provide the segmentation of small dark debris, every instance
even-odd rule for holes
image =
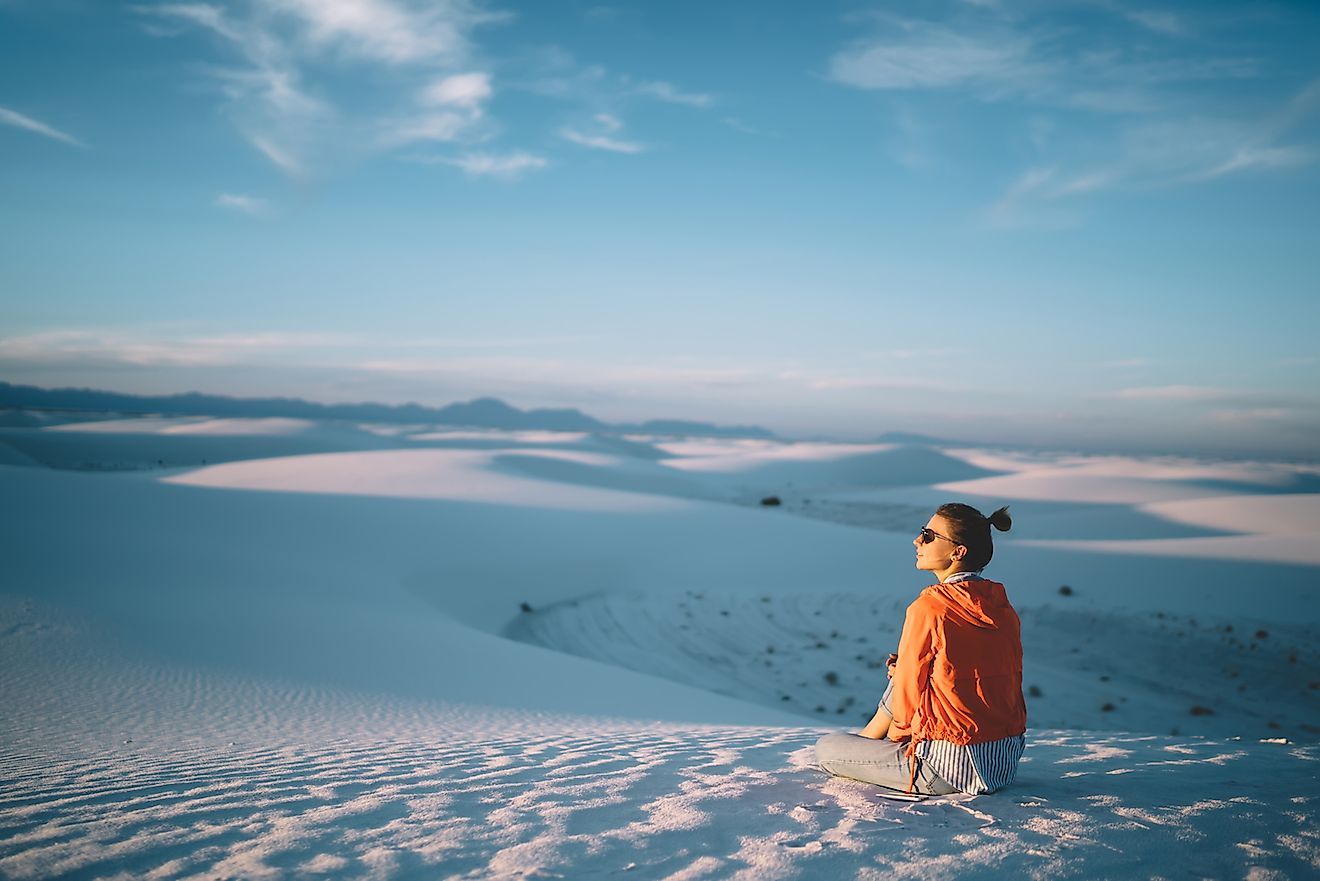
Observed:
[[[1043,693],[1039,686],[1035,685],[1031,685],[1028,690],[1028,696],[1035,698],[1043,697]]]
[[[837,672],[830,671],[825,673],[823,677],[828,684],[832,686],[837,686],[839,679]]]
[[[1267,639],[1269,635],[1268,631],[1263,629],[1259,629],[1254,633],[1254,638],[1258,640],[1262,640]]]
[[[766,647],[766,654],[772,654],[775,652],[775,648],[772,644]]]
[[[1297,655],[1294,653],[1290,653],[1287,660],[1289,664],[1297,664]]]
[[[1073,595],[1073,589],[1068,585],[1063,585],[1059,588],[1058,593],[1062,596],[1069,596]]]
[[[1230,624],[1226,624],[1223,628],[1224,633],[1233,633],[1233,626]]]
[[[1105,702],[1100,708],[1102,712],[1113,712],[1116,708],[1114,704],[1109,702]]]
[[[837,630],[833,630],[832,632],[831,630],[830,638],[832,638],[836,639],[839,637],[839,633]]]
[[[817,705],[814,711],[818,713],[825,713],[825,707],[821,705]]]
[[[1312,681],[1308,683],[1308,690],[1320,690],[1320,681]]]
[[[729,611],[725,610],[720,610],[720,615],[725,616],[727,616],[726,617],[730,615]]]
[[[1214,710],[1210,708],[1199,705],[1193,705],[1190,709],[1190,714],[1194,716],[1205,716],[1214,715]]]
[[[781,501],[779,497],[775,496],[769,496],[761,499],[760,504],[763,506],[777,506],[781,505]]]
[[[827,647],[824,642],[818,641],[815,645],[815,649],[823,649]]]
[[[1110,681],[1110,676],[1106,675],[1099,676],[1099,681],[1106,682]]]
[[[530,613],[534,611],[532,606],[526,602],[521,602],[520,607],[521,611],[525,613]]]
[[[1165,618],[1165,613],[1159,610],[1156,614],[1156,618],[1161,619],[1161,620]]]
[[[1277,730],[1282,727],[1274,720],[1267,721],[1267,727],[1271,729]]]
[[[780,701],[788,701],[792,698],[788,695],[782,695],[780,699],[782,700]]]

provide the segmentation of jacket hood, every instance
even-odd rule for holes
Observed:
[[[925,591],[945,602],[950,610],[950,615],[974,626],[991,629],[998,628],[1013,612],[1002,583],[981,579],[966,579],[950,583],[942,583],[930,586]]]

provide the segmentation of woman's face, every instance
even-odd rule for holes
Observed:
[[[952,567],[955,562],[954,555],[955,549],[961,546],[954,543],[947,537],[951,535],[951,526],[945,518],[937,514],[931,517],[924,528],[936,536],[923,541],[928,533],[919,533],[913,541],[916,551],[915,567],[919,570],[942,572]]]

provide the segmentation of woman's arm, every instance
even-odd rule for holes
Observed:
[[[893,718],[883,704],[883,698],[872,719],[863,730],[859,732],[860,736],[876,739],[885,737]],[[897,653],[891,653],[886,660],[887,677],[892,680],[894,673],[894,668],[898,658]]]
[[[891,739],[900,740],[912,735],[916,714],[921,705],[922,695],[927,685],[934,656],[933,614],[921,596],[908,607],[898,651],[898,660],[893,672],[893,691],[890,702],[893,718],[887,733]]]
[[[859,732],[860,736],[872,739],[880,739],[886,737],[892,718],[883,706],[879,706],[875,714],[868,724]]]

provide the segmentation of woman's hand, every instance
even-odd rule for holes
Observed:
[[[898,659],[897,653],[891,653],[888,657],[886,663],[887,674],[888,678],[892,680],[894,673],[894,669]]]

